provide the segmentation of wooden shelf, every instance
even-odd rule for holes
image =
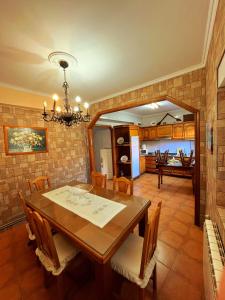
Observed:
[[[121,161],[117,162],[117,164],[131,164],[131,161],[123,162],[119,162]]]
[[[118,144],[115,146],[119,147],[130,146],[130,143],[126,143],[122,144]]]

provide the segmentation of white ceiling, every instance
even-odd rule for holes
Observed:
[[[40,93],[51,95],[55,92],[62,95],[61,87],[63,78],[62,71],[48,62],[48,55],[54,51],[65,51],[75,56],[79,63],[77,67],[69,71],[67,78],[70,85],[71,98],[78,94],[87,101],[93,101],[130,88],[186,68],[200,64],[202,60],[209,4],[209,0],[122,0],[107,1],[103,0],[71,1],[67,0],[47,1],[14,0],[10,1],[2,1],[0,13],[0,63],[1,67],[0,82]]]
[[[165,101],[157,102],[156,103],[158,104],[158,108],[154,109],[152,109],[147,105],[138,106],[136,107],[124,110],[125,111],[134,114],[138,116],[147,116],[161,113],[166,112],[181,110],[181,107],[178,106],[166,100]],[[189,112],[187,111],[186,111],[187,113]]]

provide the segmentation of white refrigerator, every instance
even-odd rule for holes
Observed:
[[[101,169],[101,173],[107,175],[107,179],[112,179],[113,177],[113,172],[112,155],[112,149],[108,148],[106,149],[100,149],[100,153]]]

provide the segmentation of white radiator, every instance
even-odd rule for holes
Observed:
[[[205,293],[205,300],[215,300],[222,273],[224,267],[224,263],[225,255],[223,246],[217,226],[217,225],[210,220],[206,220],[204,225],[204,229],[203,262],[204,285]]]

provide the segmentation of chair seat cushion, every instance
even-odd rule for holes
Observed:
[[[114,270],[126,278],[130,281],[135,283],[142,288],[145,288],[147,285],[151,276],[156,263],[156,251],[152,258],[146,267],[145,270],[144,278],[142,279],[139,277],[141,265],[142,255],[143,246],[144,238],[139,236],[135,234],[130,234],[126,241],[122,245],[112,258],[111,261],[111,265]]]
[[[32,233],[29,223],[26,223],[26,229],[28,233],[29,240],[31,240],[31,241],[35,240],[35,235]]]
[[[66,266],[79,252],[71,242],[69,239],[59,233],[53,235],[53,238],[58,256],[60,264],[60,268],[55,268],[55,267],[50,259],[38,248],[37,248],[35,252],[36,254],[47,271],[51,272],[52,274],[57,276],[58,275],[63,271]]]

